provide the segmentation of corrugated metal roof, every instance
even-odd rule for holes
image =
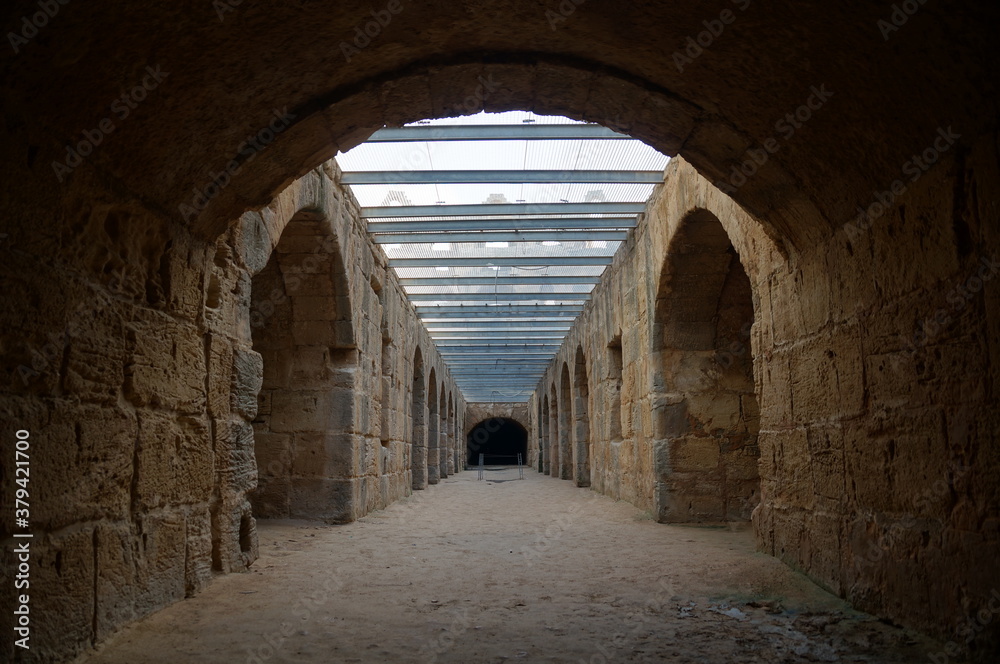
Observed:
[[[381,244],[391,264],[403,260],[429,265],[394,267],[400,279],[421,279],[420,285],[405,285],[432,337],[449,350],[444,360],[462,368],[454,378],[468,401],[527,401],[543,368],[594,284],[560,282],[560,278],[600,277],[606,265],[563,265],[558,262],[610,259],[621,243],[616,241],[419,242],[419,225],[398,244]],[[669,159],[638,140],[606,138],[525,138],[522,129],[495,129],[491,140],[423,140],[423,135],[410,136],[419,140],[400,141],[398,136],[383,135],[388,141],[364,143],[336,158],[344,172],[478,171],[563,171],[555,183],[407,184],[350,185],[363,208],[390,206],[431,206],[492,204],[643,203],[654,193],[654,184],[573,183],[573,171],[662,171]],[[518,111],[422,121],[407,126],[571,125],[584,124],[567,118]],[[575,219],[616,218],[610,225],[633,226],[634,216],[590,214],[589,206],[583,213],[491,216],[489,227],[496,228],[498,220],[510,219],[512,230],[527,219]],[[418,222],[457,219],[433,210],[411,211],[420,217],[372,217],[369,228],[378,233],[378,223],[390,221]],[[476,218],[486,228],[485,216],[460,217],[462,226],[476,230]],[[528,262],[521,265],[491,265],[501,261]],[[593,134],[592,130],[569,131],[575,134]],[[486,129],[471,130],[481,139]],[[483,342],[473,349],[466,340]],[[484,386],[482,376],[496,377]],[[454,281],[461,278],[472,278],[468,284]],[[517,283],[500,283],[505,277]]]

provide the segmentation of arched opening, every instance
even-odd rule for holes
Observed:
[[[393,386],[401,372],[396,364],[397,353],[391,335],[385,302],[385,293],[380,283],[372,281],[372,286],[378,298],[379,306],[379,318],[381,322],[381,351],[379,359],[381,379],[378,384],[379,394],[379,437],[382,448],[380,452],[380,475],[385,476],[388,472],[392,457],[392,429],[391,422],[393,413],[398,406],[392,402]]]
[[[549,456],[550,460],[549,465],[548,474],[553,477],[559,477],[559,472],[561,433],[559,425],[559,421],[562,404],[558,401],[556,384],[553,384],[549,390],[549,401],[550,405],[549,420]]]
[[[559,415],[559,471],[557,476],[561,479],[572,479],[574,474],[573,465],[573,434],[575,427],[573,420],[573,408],[571,392],[571,382],[569,370],[567,364],[563,363],[560,376]]]
[[[427,482],[432,485],[440,482],[440,454],[439,450],[440,440],[439,395],[439,388],[436,381],[436,370],[432,367],[429,373],[427,428]]]
[[[255,515],[267,518],[321,518],[331,521],[349,520],[352,507],[349,484],[352,470],[339,459],[350,458],[342,450],[353,446],[351,412],[337,407],[354,399],[353,378],[357,358],[352,336],[343,332],[350,324],[349,288],[338,244],[327,219],[319,213],[306,210],[294,215],[281,232],[280,240],[252,280],[249,317],[253,348],[261,356],[263,371],[253,434],[258,473],[257,488],[249,494]],[[331,419],[330,412],[342,413]]]
[[[538,468],[540,473],[549,474],[550,457],[549,444],[549,404],[548,395],[543,395],[539,412],[539,451]]]
[[[657,453],[658,513],[662,521],[747,521],[759,500],[758,450],[759,412],[755,392],[750,336],[754,315],[751,283],[722,224],[713,214],[700,209],[684,218],[667,255],[658,294],[654,337],[665,395],[658,414]]]
[[[898,347],[913,338],[913,329],[948,307],[948,291],[970,279],[975,260],[993,257],[997,244],[985,195],[997,182],[995,163],[997,87],[983,84],[995,67],[996,3],[971,3],[960,12],[929,2],[900,35],[880,33],[884,6],[832,2],[789,17],[783,6],[757,7],[728,28],[723,42],[683,70],[669,57],[651,58],[649,45],[683,45],[706,18],[697,3],[594,3],[551,31],[535,3],[513,2],[488,11],[474,3],[438,3],[429,12],[405,13],[350,66],[330,67],[331,47],[351,33],[367,6],[334,11],[325,3],[242,7],[222,25],[186,17],[177,30],[134,30],[135,14],[104,12],[98,34],[87,30],[88,16],[36,41],[7,68],[4,86],[12,101],[7,139],[10,224],[7,260],[28,263],[34,250],[59,267],[37,276],[57,295],[82,275],[100,285],[104,260],[84,249],[92,239],[80,231],[108,211],[154,232],[167,229],[186,243],[165,255],[148,298],[164,303],[167,315],[196,323],[189,284],[199,281],[182,263],[195,263],[202,248],[185,230],[212,239],[242,211],[264,205],[293,178],[317,166],[336,149],[359,141],[374,127],[476,107],[525,108],[615,123],[669,154],[679,150],[714,181],[734,185],[733,198],[794,246],[806,269],[775,275],[774,292],[799,306],[790,319],[812,310],[879,333],[857,342],[836,330],[830,347],[798,354],[808,331],[792,329],[775,350],[775,367],[799,359],[785,383],[800,386],[836,343],[839,367],[856,369],[858,406],[840,406],[851,434],[838,461],[846,480],[831,499],[840,502],[824,522],[813,518],[812,493],[776,509],[766,546],[775,552],[794,539],[804,543],[786,555],[828,583],[841,581],[899,619],[918,603],[930,607],[914,622],[944,625],[978,603],[966,590],[996,556],[989,529],[996,511],[985,481],[996,467],[990,415],[996,412],[996,390],[975,372],[990,363],[996,321],[993,285],[961,314],[974,343],[951,347],[918,345],[917,370],[943,353],[956,375],[973,375],[971,388],[912,377],[878,382],[882,362],[914,366]],[[895,431],[916,412],[944,418],[919,429],[942,437],[927,449],[959,450],[976,468],[973,482],[957,483],[955,509],[919,514],[986,543],[962,548],[964,564],[949,564],[924,546],[894,545],[884,560],[913,561],[912,575],[893,570],[852,576],[848,562],[821,569],[809,554],[829,541],[843,562],[860,553],[847,535],[863,514],[895,519],[903,497],[885,503],[884,481],[915,487],[921,470],[943,463],[930,452],[897,458]],[[61,165],[68,149],[142,66],[156,60],[176,72],[141,111],[131,115],[62,188],[54,188],[47,164]],[[832,229],[857,216],[855,205],[878,210],[911,158],[950,135],[952,121],[964,137],[904,200],[889,204],[879,226],[854,243],[840,239],[820,247]],[[225,455],[247,455],[246,426],[230,431],[222,418],[195,436],[218,476],[231,470]],[[911,578],[956,588],[947,601],[914,603],[891,583],[904,586]],[[64,323],[22,322],[21,306],[8,306],[14,335],[40,340]],[[800,109],[818,111],[786,138],[774,123]],[[172,6],[145,6],[141,18],[150,25],[172,25]],[[230,486],[244,487],[225,499],[237,510],[253,475],[241,472]],[[814,109],[813,85],[837,92],[827,109]],[[870,87],[858,90],[855,69],[839,55],[866,66]],[[206,301],[210,308],[227,294],[210,276]],[[80,70],[118,73],[77,86]],[[603,352],[593,353],[595,394],[603,377]],[[59,396],[76,397],[66,377],[53,372]],[[122,243],[145,253],[140,233],[122,232]],[[664,432],[687,417],[683,407],[661,420]],[[152,302],[121,302],[126,321]],[[817,403],[806,419],[821,424],[834,419]],[[108,363],[111,376],[128,361],[116,356]],[[886,445],[886,462],[872,454],[874,443]],[[795,468],[784,467],[771,486],[786,481]],[[239,44],[219,34],[238,25]],[[777,456],[799,442],[770,444]],[[267,127],[266,145],[246,144]],[[60,239],[65,245],[52,252],[41,240]],[[97,366],[98,356],[65,360]],[[284,48],[289,34],[298,36],[295,49]],[[48,82],[27,95],[30,80]],[[225,517],[227,533],[236,533],[235,520]],[[733,71],[740,71],[744,84],[733,85]],[[858,356],[847,361],[841,343]],[[209,99],[215,113],[201,113]]]
[[[582,347],[578,346],[575,358],[573,391],[574,397],[573,401],[574,435],[574,476],[577,486],[586,487],[591,486],[590,467],[590,410],[588,376],[585,356]]]
[[[411,441],[412,487],[415,491],[427,488],[427,433],[426,428],[427,408],[424,366],[421,351],[419,347],[415,350],[413,362],[413,376],[411,394],[411,424],[412,428]]]
[[[445,386],[443,382],[439,388],[438,392],[439,396],[439,453],[438,457],[439,469],[439,477],[442,479],[448,477],[448,458],[451,446],[451,436],[448,423],[448,414],[447,399],[445,393]]]
[[[519,454],[523,464],[527,457],[528,433],[524,426],[510,418],[492,418],[480,422],[473,426],[466,438],[466,457],[469,465],[479,465],[479,454],[483,455],[485,465],[515,465]]]
[[[448,452],[448,473],[453,474],[462,470],[460,458],[458,453],[457,434],[458,430],[456,425],[455,414],[454,399],[453,394],[449,392],[448,399],[447,418],[447,422],[450,444]]]

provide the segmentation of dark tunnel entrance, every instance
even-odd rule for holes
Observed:
[[[476,424],[467,436],[467,459],[470,466],[479,465],[479,455],[483,453],[485,465],[495,465],[516,464],[519,453],[524,464],[527,459],[527,441],[528,437],[526,429],[514,420],[503,418],[493,418]]]

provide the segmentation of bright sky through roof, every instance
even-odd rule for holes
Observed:
[[[561,339],[550,331],[544,347],[549,359],[538,356],[538,341],[531,341],[532,329],[550,324],[563,333],[585,303],[595,283],[635,221],[635,213],[652,193],[669,158],[640,142],[567,118],[510,112],[416,122],[407,126],[444,128],[429,140],[411,131],[404,140],[386,132],[336,158],[346,177],[375,182],[350,184],[376,241],[380,243],[446,362],[458,352],[475,356],[475,365],[452,366],[454,377],[468,401],[526,401]],[[447,140],[441,134],[457,126],[476,137],[494,136],[488,140]],[[464,378],[494,374],[505,366],[509,368],[490,387]],[[461,326],[463,320],[476,331],[470,338],[457,338],[446,331]],[[560,138],[529,136],[534,131],[571,131],[573,136]],[[608,212],[607,205],[630,204],[627,211]],[[393,207],[392,217],[375,214],[378,207]],[[544,129],[548,125],[575,125],[581,129]],[[524,203],[520,209],[495,207]],[[556,208],[540,209],[541,204],[556,204]],[[562,211],[563,203],[577,206]]]

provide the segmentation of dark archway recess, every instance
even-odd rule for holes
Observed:
[[[489,465],[505,465],[517,463],[517,455],[521,454],[522,463],[526,463],[528,434],[526,429],[514,420],[503,418],[494,418],[477,423],[466,437],[466,444],[468,466],[479,465],[479,455],[484,453],[484,464]]]

